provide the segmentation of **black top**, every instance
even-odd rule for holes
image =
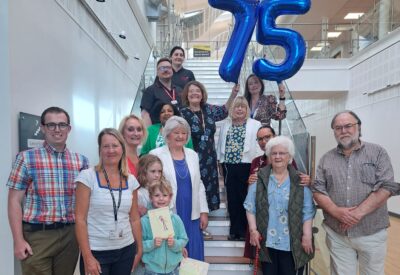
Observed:
[[[163,104],[167,103],[171,103],[173,99],[168,92],[157,79],[152,85],[148,87],[144,90],[140,106],[142,110],[146,110],[150,115],[151,120],[153,124],[160,123],[159,117],[161,108]],[[178,103],[177,104],[177,109],[180,109],[182,106],[181,99],[181,95],[182,91],[180,87],[176,86],[173,82],[172,88],[175,92],[175,99]]]
[[[172,81],[173,84],[180,87],[182,90],[186,84],[191,81],[196,80],[192,71],[184,68],[182,67],[179,71],[175,72],[175,71],[173,72]]]

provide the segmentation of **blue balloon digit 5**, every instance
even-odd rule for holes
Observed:
[[[283,62],[279,64],[275,64],[265,59],[258,59],[253,64],[253,72],[258,76],[263,79],[280,82],[293,76],[301,67],[304,61],[306,50],[305,43],[301,35],[295,31],[284,28],[276,28],[275,21],[278,16],[286,14],[305,14],[310,8],[311,4],[311,0],[265,0],[260,3],[258,19],[259,19],[257,30],[257,41],[264,45],[278,45],[284,48],[286,56]]]
[[[259,0],[208,0],[209,5],[215,8],[225,10],[231,12],[235,18],[235,25],[229,42],[219,68],[219,73],[222,79],[228,82],[238,83],[238,80],[241,68],[248,44],[251,38],[257,19]]]

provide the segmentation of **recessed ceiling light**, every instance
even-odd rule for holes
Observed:
[[[310,51],[321,51],[323,47],[315,46],[313,47],[312,47]]]
[[[328,38],[336,38],[340,36],[341,34],[341,32],[328,32],[327,35]]]
[[[360,17],[364,15],[364,13],[348,13],[344,18],[344,19],[349,20],[359,19]]]

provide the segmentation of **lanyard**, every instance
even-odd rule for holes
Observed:
[[[176,99],[175,90],[173,87],[170,91],[167,87],[166,87],[160,82],[161,85],[166,94],[172,99],[170,100],[174,100]]]
[[[116,223],[118,219],[117,220],[118,211],[120,207],[121,201],[122,191],[122,187],[121,174],[120,177],[119,191],[118,206],[116,206],[115,200],[112,188],[111,187],[109,179],[105,169],[103,166],[103,171],[107,184],[109,190],[112,198],[114,214],[114,219]]]

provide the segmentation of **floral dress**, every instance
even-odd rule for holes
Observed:
[[[214,136],[216,129],[215,122],[225,119],[228,115],[228,112],[225,106],[221,106],[206,104],[204,104],[199,112],[192,112],[188,107],[181,109],[182,116],[187,120],[191,128],[191,136],[193,143],[194,150],[198,153],[199,159],[201,178],[205,187],[208,205],[210,211],[219,209],[220,200],[219,195],[219,184],[218,177],[217,158],[215,146]]]
[[[261,122],[262,125],[270,125],[271,121],[271,119],[278,120],[282,120],[286,118],[286,110],[281,110],[278,106],[277,100],[275,96],[273,95],[261,95],[256,107],[254,108],[251,106],[252,111],[250,117]],[[249,104],[250,106],[250,101]]]

